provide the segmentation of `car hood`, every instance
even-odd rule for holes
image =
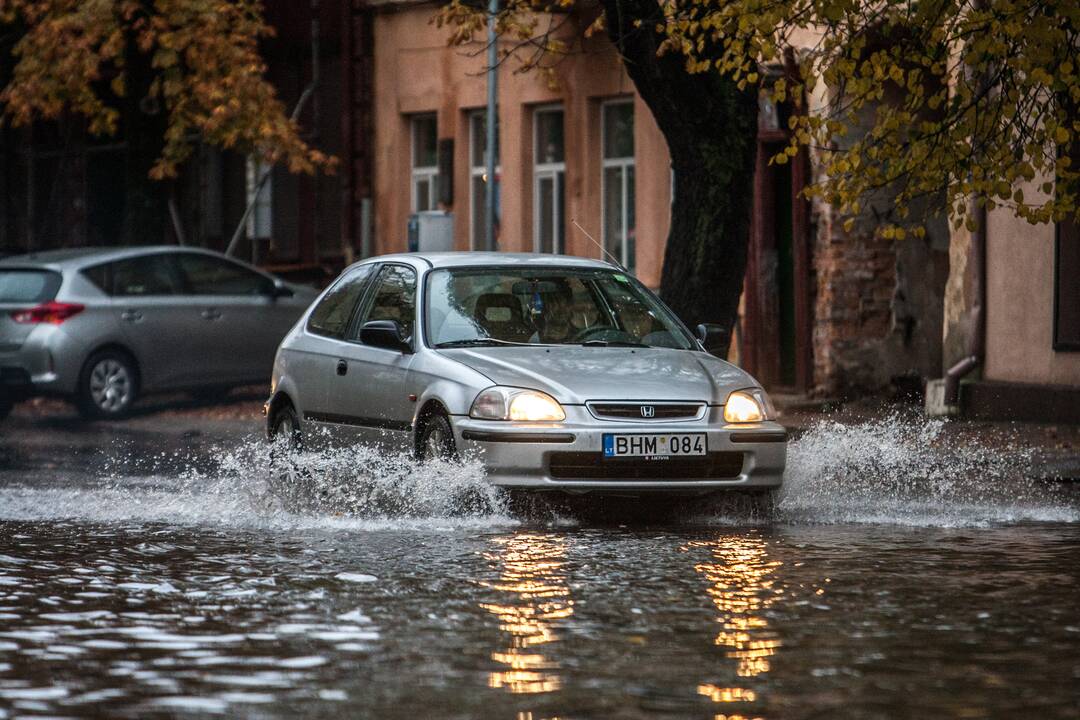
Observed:
[[[571,346],[539,347],[499,347],[441,350],[444,354],[483,374],[495,384],[540,390],[548,393],[562,404],[579,404],[594,400],[647,400],[702,401],[722,405],[730,392],[757,385],[750,375],[735,366],[706,353],[662,348],[589,347]]]

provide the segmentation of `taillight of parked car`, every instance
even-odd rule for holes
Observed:
[[[58,325],[84,310],[84,305],[75,303],[53,302],[47,302],[31,308],[14,311],[11,315],[15,322],[26,324],[39,324],[44,323]]]

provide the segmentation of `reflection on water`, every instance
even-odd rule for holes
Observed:
[[[509,635],[509,645],[504,649],[493,652],[491,657],[502,669],[489,674],[489,687],[504,688],[514,694],[544,693],[559,690],[562,686],[558,663],[543,652],[544,646],[559,640],[553,624],[573,615],[573,603],[566,580],[566,538],[524,533],[497,539],[498,551],[484,554],[486,558],[502,567],[499,582],[482,584],[508,596],[503,603],[481,603],[480,607],[498,616],[500,629]]]
[[[1027,718],[1076,720],[1080,699],[1080,613],[1080,526],[1030,525],[982,529],[898,531],[891,528],[837,527],[474,530],[450,525],[419,530],[246,530],[130,523],[59,522],[0,522],[0,716],[113,718],[282,717],[428,718],[538,720],[557,718],[769,718]]]
[[[679,549],[685,552],[709,550],[712,560],[695,564],[694,569],[710,583],[707,593],[720,614],[715,618],[721,627],[714,639],[715,645],[726,649],[725,656],[736,660],[736,675],[741,678],[754,678],[769,672],[771,658],[782,645],[778,634],[770,628],[764,612],[784,594],[773,575],[782,562],[769,558],[766,542],[757,535],[726,535],[713,540],[691,541]],[[759,698],[752,688],[703,683],[698,685],[698,693],[717,703],[753,703]],[[717,715],[728,720],[742,720],[745,715]]]

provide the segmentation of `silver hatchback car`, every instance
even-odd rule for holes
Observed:
[[[572,492],[701,493],[727,489],[766,491],[781,484],[786,458],[786,430],[773,419],[774,411],[763,389],[746,372],[704,351],[702,345],[654,294],[623,270],[601,261],[549,255],[488,253],[391,254],[349,266],[284,339],[275,360],[270,397],[265,406],[269,439],[307,445],[374,443],[428,457],[478,454],[487,468],[489,480],[499,486]]]
[[[138,395],[148,392],[183,389],[214,395],[231,386],[267,379],[278,343],[316,296],[316,290],[293,285],[210,250],[170,247],[68,249],[17,256],[0,261],[0,418],[14,402],[33,395],[57,395],[75,400],[81,412],[88,417],[120,417],[128,411]]]

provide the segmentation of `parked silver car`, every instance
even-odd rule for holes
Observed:
[[[189,389],[215,393],[235,385],[266,380],[279,341],[318,294],[315,290],[289,284],[245,264],[208,250],[168,247],[58,250],[7,258],[0,262],[0,417],[13,402],[32,395],[57,395],[73,399],[82,413],[90,417],[118,417],[126,413],[139,394],[167,390]]]
[[[488,253],[433,253],[383,256],[350,266],[283,340],[275,360],[270,397],[265,407],[270,442],[326,444],[376,443],[415,452],[422,457],[480,454],[495,485],[576,492],[711,491],[730,488],[764,490],[780,485],[786,457],[786,430],[774,421],[772,407],[763,389],[744,371],[703,351],[702,345],[651,291],[619,268],[595,260],[547,255]]]

